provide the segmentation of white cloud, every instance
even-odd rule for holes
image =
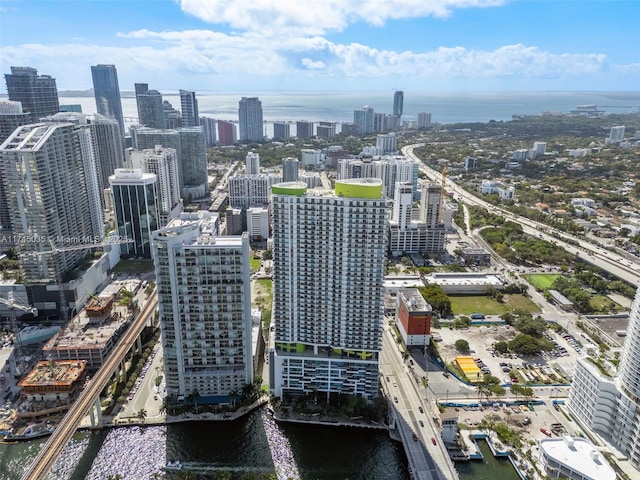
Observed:
[[[316,70],[324,69],[327,65],[322,61],[313,61],[312,59],[308,58],[303,58],[301,61],[302,65],[303,65],[309,69]]]
[[[386,20],[416,18],[430,16],[442,18],[451,15],[453,10],[461,8],[475,8],[499,6],[505,4],[507,0],[289,0],[178,0],[183,11],[209,23],[218,24],[227,24],[238,30],[281,35],[317,35],[332,31],[341,31],[353,22],[363,22],[378,26],[384,25]]]
[[[181,85],[190,88],[234,88],[237,83],[233,79],[260,87],[281,78],[291,81],[297,77],[304,77],[316,83],[315,87],[331,88],[345,78],[382,84],[392,78],[402,78],[417,85],[441,83],[451,80],[490,81],[494,79],[524,80],[582,79],[596,79],[612,73],[624,71],[626,80],[640,77],[637,65],[609,65],[605,54],[591,54],[555,53],[520,44],[508,45],[492,50],[475,50],[462,47],[442,47],[429,51],[401,51],[378,49],[359,43],[338,43],[319,36],[297,36],[264,38],[255,32],[233,35],[207,30],[165,31],[138,30],[119,34],[122,41],[131,40],[132,45],[106,47],[77,42],[60,45],[29,44],[3,47],[0,51],[0,65],[7,70],[9,65],[35,65],[40,71],[57,77],[60,87],[78,87],[91,85],[89,66],[98,63],[113,63],[117,65],[123,89],[137,81],[149,81],[157,88],[174,89]],[[77,65],[85,65],[87,69],[79,70]],[[220,84],[226,80],[228,85]]]

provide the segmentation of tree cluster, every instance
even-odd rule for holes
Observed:
[[[430,284],[419,289],[420,293],[428,304],[443,317],[452,314],[451,305],[451,301],[449,297],[439,285],[434,284]]]

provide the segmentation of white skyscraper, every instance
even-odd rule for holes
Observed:
[[[430,128],[431,124],[431,117],[432,117],[431,113],[425,112],[421,112],[418,114],[417,121],[417,127],[421,129],[425,129]]]
[[[392,214],[392,221],[398,224],[401,229],[409,228],[412,216],[413,192],[413,185],[409,182],[397,182],[395,190]]]
[[[377,135],[376,144],[376,148],[381,148],[384,154],[391,154],[397,151],[397,138],[395,133],[389,133],[387,134],[381,134]]]
[[[246,157],[246,175],[260,175],[260,157],[258,153],[253,152],[249,152]]]
[[[157,285],[167,393],[173,401],[188,401],[189,396],[197,392],[199,403],[230,403],[231,393],[241,394],[243,387],[253,382],[252,338],[249,245],[248,235],[227,237],[219,236],[218,215],[201,211],[196,213],[184,213],[164,228],[153,233],[152,245]]]
[[[623,141],[624,139],[625,126],[615,126],[610,128],[610,134],[607,140],[607,143],[619,143]]]
[[[356,125],[357,133],[361,134],[365,134],[370,133],[374,131],[374,109],[368,106],[364,106],[363,108],[354,110],[354,118],[353,123]]]
[[[395,193],[395,188],[396,182],[408,182],[412,184],[414,199],[418,199],[420,194],[418,188],[418,174],[419,166],[417,162],[406,158],[402,156],[385,156],[372,159],[346,159],[338,161],[338,179],[357,178],[366,178],[370,177],[382,179],[383,185],[383,194],[389,198],[393,198]]]
[[[120,127],[117,121],[99,114],[95,114],[94,119],[89,126],[93,136],[97,159],[98,171],[99,173],[98,178],[101,190],[109,188],[109,177],[114,174],[115,170],[124,166],[124,155],[123,140]]]
[[[230,177],[228,185],[229,189],[229,205],[234,208],[242,208],[268,205],[271,194],[271,186],[281,182],[281,176],[261,174],[259,175],[240,175]]]
[[[376,397],[378,390],[378,356],[381,348],[383,312],[383,281],[386,259],[386,231],[388,203],[382,194],[382,182],[378,179],[356,179],[336,182],[335,192],[307,190],[306,184],[299,182],[282,183],[272,187],[272,225],[274,270],[273,283],[273,320],[275,327],[275,348],[270,352],[271,388],[274,394],[286,399],[314,391],[360,395],[366,398]]]
[[[102,210],[97,189],[97,178],[90,133],[86,127],[79,127],[70,123],[39,123],[19,127],[0,147],[0,159],[5,177],[6,196],[14,234],[35,241],[26,241],[21,245],[23,253],[51,251],[50,238],[59,246],[70,246],[102,241],[103,233]],[[86,256],[87,250],[80,249],[53,254],[21,255],[21,265],[25,279],[29,281],[55,280],[74,267]]]
[[[602,437],[625,455],[636,469],[640,470],[640,364],[638,360],[640,356],[640,289],[638,289],[631,309],[617,377],[602,374],[599,368],[585,358],[579,359],[576,364],[568,406],[581,423]]]
[[[131,167],[141,169],[145,172],[155,174],[157,178],[157,185],[158,198],[157,202],[158,214],[158,227],[161,228],[168,224],[170,220],[177,217],[182,211],[183,206],[180,197],[180,191],[176,153],[175,149],[156,146],[156,149],[146,149],[141,151],[127,150]]]
[[[389,250],[392,255],[397,256],[412,253],[419,253],[428,254],[439,253],[443,250],[446,233],[444,224],[440,217],[441,211],[441,189],[439,185],[433,184],[422,185],[421,205],[417,217],[413,214],[413,205],[412,184],[408,182],[397,182],[394,197],[393,213],[389,223]]]

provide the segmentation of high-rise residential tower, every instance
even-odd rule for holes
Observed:
[[[136,149],[152,149],[159,145],[176,150],[177,158],[178,175],[181,195],[185,198],[189,197],[198,198],[205,195],[208,187],[208,180],[206,150],[206,145],[204,131],[202,126],[197,127],[170,129],[153,129],[142,127],[131,128],[133,144]],[[184,190],[188,186],[188,192]]]
[[[608,143],[620,143],[624,140],[625,126],[613,126],[615,127],[611,127],[610,132],[608,139]]]
[[[0,145],[19,127],[27,124],[31,122],[31,115],[23,111],[21,103],[16,101],[0,101]],[[11,218],[9,213],[5,190],[4,181],[5,176],[2,163],[0,161],[0,225],[3,235],[9,234],[11,230]],[[0,245],[0,249],[4,247]]]
[[[180,196],[180,190],[178,177],[177,156],[176,150],[172,148],[165,148],[159,145],[152,149],[147,149],[140,151],[128,150],[129,159],[127,163],[135,169],[140,169],[147,173],[155,174],[157,178],[157,193],[158,195],[156,204],[158,213],[158,227],[161,228],[167,225],[173,218],[177,218],[182,211],[182,202]]]
[[[372,133],[374,130],[374,109],[368,106],[364,106],[363,108],[354,110],[354,124],[356,125],[357,133],[362,134]]]
[[[274,132],[273,137],[274,140],[283,140],[287,139],[291,136],[290,133],[290,124],[283,122],[274,122],[273,125]]]
[[[235,124],[230,122],[222,120],[217,120],[218,136],[218,143],[223,146],[236,144],[237,140],[237,136]]]
[[[93,121],[89,126],[93,136],[97,156],[98,174],[98,178],[101,190],[109,189],[109,177],[114,174],[115,170],[124,166],[124,160],[123,139],[120,128],[116,120],[111,118],[96,114]]]
[[[260,175],[260,158],[259,153],[252,152],[248,152],[246,156],[246,175]]]
[[[417,121],[417,127],[420,129],[427,129],[431,127],[431,117],[432,117],[431,113],[425,112],[421,112],[418,114]]]
[[[206,145],[207,147],[216,145],[217,141],[217,136],[216,131],[217,127],[216,123],[216,119],[208,117],[200,117],[200,124],[203,128],[204,132]]]
[[[258,97],[242,97],[239,103],[239,141],[261,141],[264,139],[263,124],[263,114],[261,102]]]
[[[316,128],[316,133],[317,137],[326,139],[333,138],[336,134],[336,122],[320,121]]]
[[[192,91],[180,90],[181,111],[182,117],[182,127],[194,127],[200,125],[199,121],[198,104],[195,93]]]
[[[399,118],[403,115],[403,110],[404,92],[400,90],[396,91],[395,91],[394,95],[393,108],[393,115],[399,117]]]
[[[569,400],[567,405],[580,423],[602,437],[624,455],[635,468],[640,470],[640,364],[638,360],[640,356],[640,289],[638,289],[631,307],[627,329],[616,377],[604,375],[599,366],[585,357],[580,358],[576,363]]]
[[[99,65],[95,66],[91,66],[93,85],[97,111],[100,114],[115,119],[118,123],[122,137],[124,137],[124,123],[119,85],[118,81],[117,72],[115,65]]]
[[[44,254],[34,254],[38,252],[51,252],[50,238],[59,246],[72,246],[102,240],[104,225],[100,220],[102,212],[97,190],[97,178],[90,132],[85,128],[69,123],[38,123],[19,127],[0,147],[0,156],[5,176],[6,195],[14,234],[29,240],[20,245],[24,254],[20,258],[22,272],[27,282],[54,281],[76,266],[85,256],[87,251],[82,249]]]
[[[291,157],[287,157],[282,159],[282,173],[283,182],[293,182],[298,180],[299,174],[299,159]]]
[[[313,126],[314,126],[313,122],[303,121],[296,121],[296,137],[300,139],[309,139],[313,137]]]
[[[184,214],[153,234],[153,253],[157,285],[167,394],[174,401],[189,401],[188,396],[198,393],[198,403],[230,403],[235,395],[240,395],[244,387],[253,382],[249,240],[247,235],[227,237],[219,236],[218,215],[201,211],[196,213]]]
[[[147,84],[135,84],[136,92],[136,98],[138,114],[138,123],[150,128],[161,129],[165,129],[165,120],[162,95],[156,90],[149,90]]]
[[[183,128],[176,129],[180,138],[180,158],[182,169],[182,176],[183,198],[201,198],[205,196],[208,188],[207,155],[206,144],[204,130],[202,126],[197,126],[193,127]]]
[[[5,74],[7,89],[9,100],[21,102],[23,109],[31,114],[31,120],[36,123],[40,118],[55,114],[59,111],[59,105],[57,88],[55,79],[48,75],[38,75],[36,68],[26,67],[15,67],[11,66],[11,74]]]
[[[274,349],[269,352],[270,388],[275,395],[287,399],[315,391],[326,394],[339,393],[358,395],[370,399],[378,394],[378,357],[381,349],[383,313],[383,282],[386,258],[386,230],[389,202],[382,196],[382,183],[378,178],[336,181],[335,192],[308,191],[304,182],[283,183],[272,186],[273,281],[273,322],[275,329]]]
[[[424,183],[422,187],[420,203],[420,220],[426,225],[427,235],[423,251],[426,253],[440,253],[444,248],[446,234],[446,230],[442,218],[442,203],[444,199],[441,185],[434,183]]]

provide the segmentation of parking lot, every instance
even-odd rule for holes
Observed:
[[[517,330],[511,326],[502,324],[474,326],[462,329],[454,329],[447,327],[432,330],[432,336],[443,339],[437,344],[442,359],[448,364],[454,363],[457,355],[468,355],[472,357],[479,368],[485,375],[492,375],[498,378],[502,384],[518,383],[545,384],[568,383],[568,379],[572,374],[575,362],[583,347],[581,342],[566,333],[564,337],[549,329],[545,334],[548,340],[552,342],[556,348],[550,352],[535,356],[519,356],[511,353],[501,354],[493,350],[493,345],[500,341],[509,342],[518,334]],[[459,339],[465,339],[469,344],[469,353],[461,353],[456,350],[455,343]]]

